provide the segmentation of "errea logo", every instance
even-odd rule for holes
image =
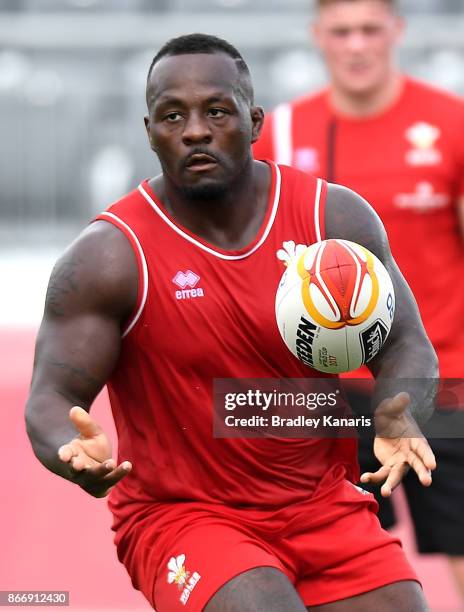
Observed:
[[[174,293],[177,300],[185,299],[189,299],[193,298],[204,297],[204,293],[203,289],[199,287],[197,289],[197,285],[201,277],[190,270],[185,271],[187,272],[178,271],[172,280],[173,283],[178,286],[181,290],[178,290]]]

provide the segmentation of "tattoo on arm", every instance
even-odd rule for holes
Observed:
[[[46,306],[52,314],[59,317],[65,315],[65,299],[72,293],[78,291],[78,286],[76,278],[76,269],[79,263],[79,259],[75,256],[71,256],[71,258],[63,262],[53,271],[48,288],[46,298]]]

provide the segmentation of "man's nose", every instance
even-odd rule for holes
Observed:
[[[347,41],[347,45],[350,51],[361,51],[365,48],[366,44],[366,35],[362,31],[358,30],[354,30],[349,33]]]
[[[212,138],[211,130],[207,118],[203,115],[199,113],[191,113],[189,116],[185,124],[184,130],[182,135],[184,144],[189,144],[201,142],[210,142]]]

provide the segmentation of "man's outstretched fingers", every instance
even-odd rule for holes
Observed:
[[[87,411],[82,408],[78,406],[74,406],[70,411],[69,415],[72,422],[82,437],[86,438],[90,438],[97,435],[101,433],[102,431],[101,427],[91,418]]]
[[[101,464],[97,465],[93,467],[89,471],[93,479],[98,480],[104,481],[112,476],[115,472],[120,470],[121,466],[130,462],[125,462],[118,467],[113,459],[111,459]],[[124,475],[130,471],[131,466],[127,469],[123,470]]]
[[[115,485],[131,471],[132,467],[130,462],[126,461],[108,472],[108,461],[102,464],[92,468],[84,470],[76,474],[76,481],[82,488],[95,497],[100,498],[106,496]]]
[[[410,402],[410,395],[406,392],[402,391],[393,397],[393,401],[395,402],[395,406],[402,408],[405,408]]]
[[[81,452],[76,456],[72,458],[71,463],[74,470],[79,471],[91,469],[93,466],[92,460],[83,453]]]
[[[372,483],[377,484],[384,481],[388,476],[391,470],[391,466],[383,466],[375,472],[366,472],[362,474],[360,478],[361,482],[366,483]]]
[[[394,489],[399,485],[404,475],[408,468],[408,464],[404,463],[392,467],[388,476],[385,482],[382,486],[380,492],[383,497],[389,497]]]
[[[73,457],[77,456],[78,452],[77,449],[74,448],[72,444],[65,444],[58,449],[58,455],[61,461],[68,463],[72,460]]]
[[[411,451],[408,457],[408,463],[416,473],[421,483],[425,486],[429,486],[432,481],[431,470],[425,465],[423,461],[419,455]]]
[[[131,463],[125,460],[121,465],[112,468],[107,466],[108,462],[90,467],[84,471],[88,480],[96,483],[104,483],[108,486],[112,486],[118,482],[131,471],[132,467]]]
[[[411,441],[411,447],[414,452],[418,455],[428,470],[436,470],[436,461],[435,456],[426,439],[424,438],[416,438]]]
[[[111,487],[118,483],[123,478],[131,471],[132,467],[131,462],[125,461],[109,473],[102,477],[102,481],[109,487]]]

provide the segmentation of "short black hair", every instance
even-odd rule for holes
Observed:
[[[147,82],[149,79],[152,71],[157,62],[164,57],[171,56],[189,54],[209,54],[224,53],[234,60],[239,73],[242,78],[242,84],[241,91],[249,102],[253,103],[254,96],[250,72],[248,66],[240,52],[231,44],[225,40],[215,36],[201,33],[194,33],[174,38],[165,43],[155,56],[148,71]]]

